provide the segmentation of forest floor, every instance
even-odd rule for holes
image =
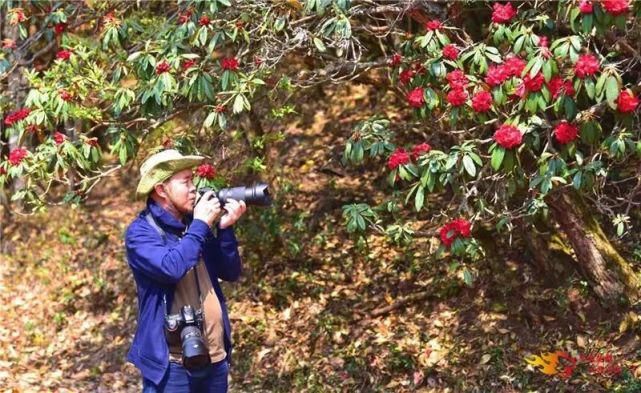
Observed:
[[[419,238],[409,247],[398,247],[375,233],[362,242],[346,234],[340,209],[345,203],[379,200],[385,193],[366,182],[379,176],[370,171],[346,168],[346,177],[322,170],[337,157],[335,148],[353,121],[347,108],[319,108],[306,117],[306,124],[290,123],[277,150],[282,159],[275,180],[279,183],[278,208],[267,210],[254,209],[236,226],[245,268],[240,281],[224,284],[232,321],[234,345],[231,392],[390,392],[548,392],[641,392],[640,328],[635,308],[603,309],[577,276],[554,284],[537,272],[524,250],[497,243],[501,258],[482,259],[473,268],[475,279],[471,287],[465,284],[460,270],[447,262],[436,263],[428,257],[437,244],[436,238]],[[58,206],[36,216],[18,217],[3,235],[6,249],[0,260],[0,392],[140,392],[140,373],[124,360],[135,328],[137,308],[134,284],[123,251],[123,231],[144,205],[132,200],[137,176],[132,168],[104,181],[81,207]],[[547,375],[527,364],[524,358],[562,350],[579,360],[570,378]],[[559,369],[569,365],[568,359],[560,359]],[[364,98],[355,93],[354,102]]]

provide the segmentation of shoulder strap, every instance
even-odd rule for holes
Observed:
[[[167,240],[166,239],[166,235],[164,231],[157,223],[152,216],[151,213],[147,213],[145,216],[146,221],[158,232],[162,239],[165,244],[166,244]]]
[[[146,221],[158,232],[162,239],[165,244],[167,243],[166,234],[164,230],[160,227],[150,213],[145,215]],[[193,268],[195,276],[195,282],[197,289],[198,297],[202,304],[202,297],[200,288],[197,270],[197,265]],[[169,311],[167,307],[166,295],[163,295],[163,300],[165,304],[165,312],[168,313]]]

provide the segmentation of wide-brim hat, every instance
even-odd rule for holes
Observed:
[[[136,192],[136,199],[144,199],[153,189],[155,185],[166,180],[178,172],[195,166],[201,163],[205,158],[201,156],[191,155],[183,155],[178,151],[174,149],[168,149],[154,154],[149,157],[141,164],[140,169],[141,178],[138,184]]]

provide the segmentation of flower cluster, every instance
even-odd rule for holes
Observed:
[[[431,146],[429,144],[425,143],[420,143],[422,144],[415,145],[412,150],[411,155],[412,159],[415,160],[419,158],[422,155],[429,152],[431,150]]]
[[[59,145],[63,143],[66,139],[66,136],[63,134],[59,132],[56,132],[53,137],[54,140],[57,145]]]
[[[161,61],[163,62],[158,63],[156,67],[155,71],[157,75],[160,75],[166,72],[169,72],[170,68],[171,68],[169,64],[165,61]]]
[[[582,14],[591,14],[593,11],[593,5],[591,0],[581,0],[579,4],[579,9]]]
[[[197,61],[197,59],[187,59],[182,65],[183,70],[186,70],[196,65]]]
[[[562,95],[569,96],[574,96],[575,92],[573,85],[571,81],[565,80],[558,76],[553,76],[547,84],[547,86],[554,99],[555,99]]]
[[[458,56],[459,52],[457,48],[454,44],[448,44],[443,47],[442,53],[444,58],[447,59],[452,60],[456,60]]]
[[[4,124],[8,126],[11,126],[17,122],[25,119],[30,113],[31,112],[29,108],[23,108],[11,113],[5,117]]]
[[[216,171],[212,164],[206,163],[198,166],[196,170],[196,175],[201,178],[207,179],[211,179],[215,177],[216,175]]]
[[[458,218],[446,224],[441,228],[439,232],[441,241],[446,247],[450,247],[453,243],[458,237],[469,238],[471,235],[471,223],[463,218]]]
[[[232,58],[223,58],[221,61],[221,67],[223,70],[227,70],[234,71],[238,70],[239,65],[239,61],[234,57],[230,57]]]
[[[517,127],[508,124],[504,124],[494,133],[494,140],[501,146],[506,149],[511,149],[520,145],[522,141],[523,136]]]
[[[596,56],[589,54],[579,56],[579,57],[575,65],[575,72],[576,76],[582,79],[595,74],[600,69],[600,63]]]
[[[417,87],[409,92],[406,97],[407,100],[410,105],[411,106],[415,108],[421,108],[423,105],[425,101],[424,100],[424,92],[423,88],[419,87]]]
[[[24,148],[16,148],[12,150],[11,149],[8,160],[11,165],[14,166],[19,165],[28,154],[28,151]]]
[[[561,144],[567,144],[574,141],[578,135],[578,127],[575,125],[566,121],[563,121],[557,125],[554,130],[554,135],[557,141]]]
[[[639,100],[632,92],[628,91],[622,91],[619,95],[617,102],[617,110],[622,113],[629,113],[634,111],[639,104]]]
[[[511,3],[508,3],[504,5],[498,3],[493,4],[492,22],[499,24],[504,24],[508,22],[515,16],[516,16],[517,12],[513,7]]]
[[[425,23],[425,28],[430,31],[435,31],[441,29],[443,25],[442,26],[442,22],[436,19],[435,20],[431,20]]]
[[[630,10],[630,4],[629,0],[602,0],[602,6],[606,12],[610,13],[611,15],[616,16],[626,13]]]
[[[490,110],[492,106],[493,101],[493,97],[489,92],[485,91],[482,91],[475,93],[472,99],[472,107],[476,113],[481,113],[486,112]]]
[[[62,100],[65,101],[69,101],[73,99],[73,94],[68,91],[64,89],[60,89],[59,91],[59,95]]]
[[[200,26],[207,26],[209,25],[211,21],[209,17],[206,15],[202,15],[199,20],[198,22]]]
[[[400,65],[402,61],[402,56],[398,53],[394,53],[396,54],[393,54],[389,62],[390,65],[392,66],[396,66]]]
[[[409,163],[410,159],[410,154],[402,148],[397,148],[391,155],[388,160],[388,169],[393,170],[402,165]]]
[[[65,61],[70,59],[72,52],[67,50],[62,50],[56,53],[56,59],[65,60]]]

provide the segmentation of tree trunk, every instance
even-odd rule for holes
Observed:
[[[550,196],[546,200],[551,210],[553,217],[567,237],[575,253],[579,270],[590,283],[594,292],[604,304],[615,304],[622,299],[633,300],[638,299],[640,282],[627,261],[621,256],[608,239],[596,219],[589,211],[578,195],[565,192],[561,192]]]

